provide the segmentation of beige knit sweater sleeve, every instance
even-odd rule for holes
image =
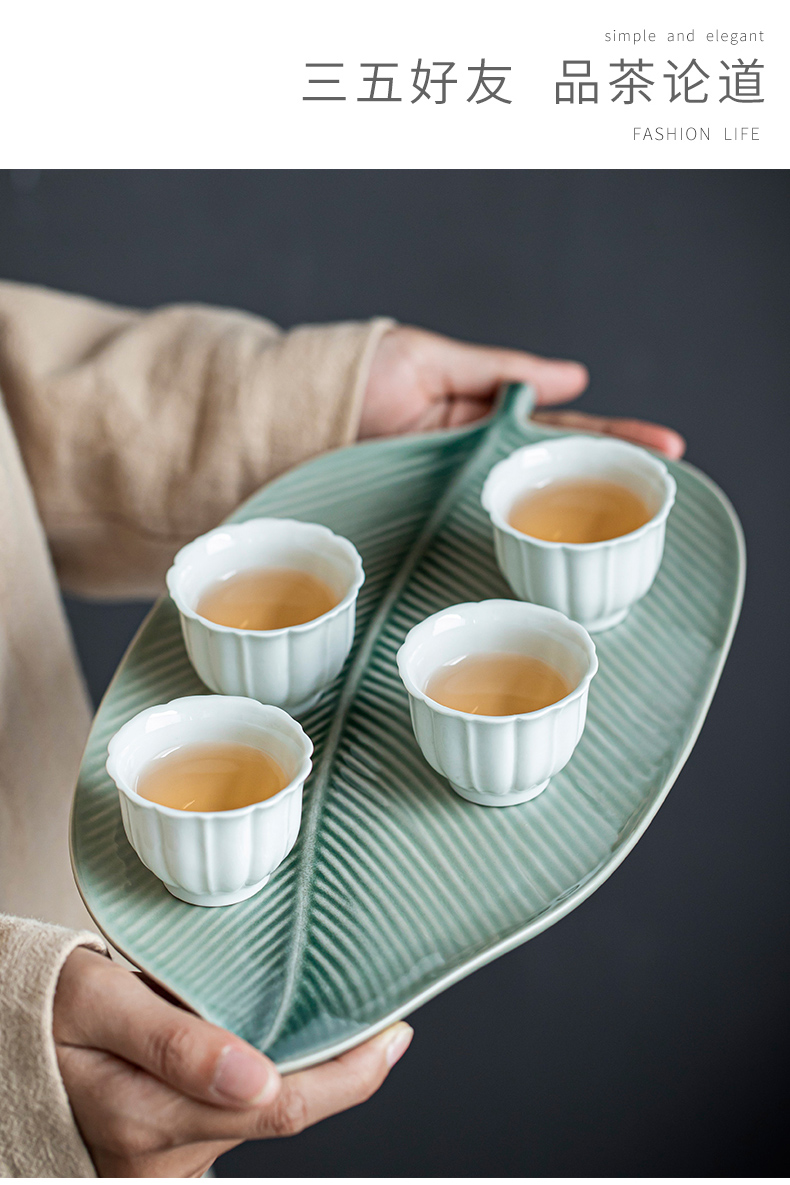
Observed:
[[[73,592],[102,596],[146,596],[160,591],[163,573],[180,545],[216,524],[262,483],[311,456],[355,440],[370,361],[381,337],[392,323],[389,319],[300,327],[284,332],[267,320],[243,312],[197,305],[170,306],[143,313],[30,286],[0,282],[0,383],[62,584]]]
[[[160,591],[171,557],[184,542],[213,526],[260,485],[300,461],[355,440],[371,359],[390,320],[302,327],[285,332],[255,315],[200,306],[175,306],[144,313],[15,283],[0,283],[0,723],[0,1176],[91,1176],[95,1171],[74,1123],[58,1071],[52,1035],[52,1003],[61,965],[76,945],[103,945],[92,934],[49,924],[78,918],[79,910],[66,856],[68,810],[88,723],[87,708],[47,548],[62,585],[90,596],[150,596]],[[23,912],[45,920],[23,920]]]
[[[68,1099],[58,1070],[52,1033],[52,1006],[59,973],[65,959],[77,946],[88,945],[102,952],[106,948],[94,934],[0,915],[0,1177],[87,1177],[97,1175],[71,1115]]]

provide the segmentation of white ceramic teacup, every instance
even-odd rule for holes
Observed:
[[[107,771],[118,788],[124,828],[128,839],[143,864],[159,878],[172,895],[191,904],[216,907],[241,902],[259,891],[292,849],[300,829],[303,785],[311,770],[313,745],[298,723],[280,709],[247,698],[209,695],[182,698],[146,709],[127,722],[109,741]],[[235,810],[204,812],[173,809],[139,796],[136,789],[142,771],[152,760],[181,746],[216,741],[246,744],[266,752],[280,764],[290,781],[273,797]]]
[[[260,518],[218,528],[194,540],[179,551],[167,575],[167,587],[180,613],[183,635],[191,663],[207,687],[224,694],[248,696],[299,714],[311,707],[341,670],[353,642],[357,596],[365,578],[361,558],[352,543],[323,526],[290,519]],[[308,572],[327,583],[339,600],[331,610],[308,622],[274,630],[247,630],[216,624],[196,612],[202,594],[215,583],[245,570],[284,566]]]
[[[548,440],[519,449],[492,469],[483,486],[482,503],[493,523],[496,556],[499,566],[515,594],[523,599],[556,609],[584,625],[590,632],[600,632],[621,623],[632,606],[651,588],[662,559],[667,517],[675,500],[676,484],[663,462],[645,450],[622,441],[581,435]],[[625,535],[594,543],[560,543],[527,536],[509,524],[508,517],[515,503],[530,490],[540,488],[552,481],[586,478],[608,480],[626,487],[644,500],[652,516],[643,526]]]
[[[598,668],[595,647],[585,629],[554,610],[517,601],[493,600],[452,606],[425,619],[410,631],[397,655],[398,669],[409,695],[414,735],[428,763],[448,780],[461,797],[480,805],[503,806],[525,802],[541,793],[550,779],[568,763],[584,729],[589,685]],[[557,669],[574,688],[564,699],[536,711],[510,716],[482,716],[458,711],[433,701],[424,690],[436,669],[461,657],[490,652],[517,653],[540,659]]]

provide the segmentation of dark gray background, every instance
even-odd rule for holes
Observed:
[[[284,325],[386,313],[454,335],[584,360],[594,376],[581,407],[666,421],[688,436],[688,457],[725,487],[744,523],[750,564],[743,618],[708,721],[664,808],[628,860],[587,903],[550,931],[448,991],[415,1014],[413,1046],[376,1099],[293,1140],[246,1145],[221,1161],[219,1173],[246,1176],[780,1175],[788,1032],[786,1017],[788,795],[782,736],[786,736],[787,576],[788,175],[757,172],[76,172],[6,174],[0,181],[0,274],[142,306],[183,299],[227,303],[264,314]],[[141,606],[68,604],[92,694],[99,697],[142,613]]]

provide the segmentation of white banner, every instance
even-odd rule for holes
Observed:
[[[788,5],[699,1],[605,3],[575,0],[552,4],[514,0],[410,0],[375,4],[368,0],[308,0],[277,4],[262,0],[139,0],[135,5],[101,0],[2,4],[3,57],[0,165],[15,167],[282,167],[776,168],[788,165]]]

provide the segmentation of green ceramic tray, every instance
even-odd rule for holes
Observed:
[[[679,495],[669,520],[664,560],[654,587],[621,626],[596,638],[601,669],[591,688],[587,728],[571,762],[538,799],[520,806],[494,810],[465,803],[426,765],[413,739],[406,696],[393,657],[412,624],[449,603],[511,595],[494,562],[490,524],[478,502],[482,481],[494,463],[524,443],[555,434],[529,423],[530,392],[511,387],[494,418],[473,430],[373,442],[323,456],[267,486],[236,512],[235,521],[258,515],[289,516],[320,522],[351,539],[363,556],[367,577],[360,599],[355,647],[340,679],[302,722],[316,746],[314,771],[307,784],[301,835],[293,852],[260,894],[237,906],[209,910],[179,903],[139,861],[125,838],[115,789],[104,770],[107,741],[122,723],[149,705],[206,690],[188,664],[174,605],[161,599],[141,628],[100,707],[87,746],[73,808],[72,851],[76,880],[95,922],[117,949],[203,1016],[238,1033],[270,1055],[286,1071],[334,1056],[409,1012],[469,973],[547,928],[584,900],[614,871],[647,827],[691,750],[715,690],[740,609],[745,565],[741,528],[728,502],[712,482],[686,464],[671,464]]]

